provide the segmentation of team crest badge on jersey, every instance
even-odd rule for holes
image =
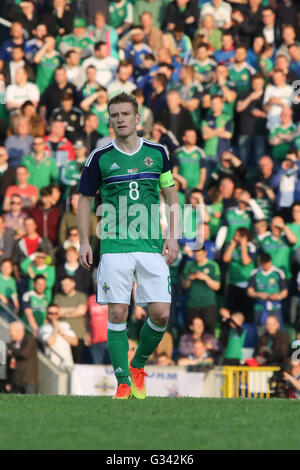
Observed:
[[[151,167],[154,163],[153,159],[149,157],[146,157],[144,160],[144,162],[147,167]]]
[[[270,285],[271,284],[275,284],[276,280],[272,278],[269,280]]]
[[[105,281],[102,287],[103,290],[106,295],[110,289],[110,288]]]

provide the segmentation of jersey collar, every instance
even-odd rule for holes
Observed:
[[[143,139],[139,137],[139,142],[140,140],[139,146],[136,151],[132,152],[134,153],[129,153],[125,152],[118,147],[115,140],[114,138],[111,143],[116,149],[117,150],[122,153],[130,156],[134,155],[139,152],[143,144]]]

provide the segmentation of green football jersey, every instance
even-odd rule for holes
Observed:
[[[81,93],[84,100],[85,99],[92,95],[98,91],[99,91],[99,85],[97,84],[91,84],[87,82],[86,82],[81,89]]]
[[[205,281],[197,280],[193,280],[189,289],[188,290],[187,307],[203,307],[207,306],[216,305],[216,292],[208,287]],[[199,265],[196,260],[189,261],[186,265],[184,269],[183,275],[183,279],[187,280],[191,273],[202,272],[208,275],[212,279],[216,281],[220,281],[220,269],[218,263],[214,261],[207,259],[206,263],[202,265]]]
[[[232,257],[229,268],[229,283],[232,284],[237,285],[240,287],[247,287],[248,282],[250,278],[251,273],[255,266],[253,261],[247,265],[242,264],[241,247],[237,246],[233,252]],[[255,247],[252,242],[248,242],[248,254],[253,258],[256,251]]]
[[[246,332],[245,330],[240,334],[238,333],[236,329],[231,328],[229,332],[228,340],[225,349],[224,354],[224,358],[229,359],[238,359],[242,360],[242,350],[245,340],[246,336]]]
[[[210,234],[212,238],[215,238],[221,225],[222,221],[221,216],[219,217],[215,217],[214,213],[215,214],[219,212],[222,214],[223,210],[224,210],[224,206],[222,201],[221,201],[206,205],[206,209],[210,217],[209,225],[210,229]]]
[[[279,269],[273,266],[267,273],[261,268],[256,269],[252,271],[248,286],[254,288],[255,292],[264,292],[270,295],[280,293],[286,286],[286,281],[284,273]]]
[[[17,288],[15,279],[12,277],[6,278],[8,277],[4,277],[2,273],[0,273],[0,294],[4,295],[8,300],[14,296],[17,297]]]
[[[230,140],[220,137],[215,136],[205,140],[204,145],[204,151],[207,157],[212,156],[217,156],[221,157],[223,152],[229,150],[230,144]],[[233,133],[233,124],[232,120],[229,115],[223,113],[217,117],[213,116],[208,116],[205,121],[204,119],[201,124],[202,132],[202,136],[204,132],[203,128],[208,126],[213,129],[217,129],[223,126],[225,130]]]
[[[229,68],[229,80],[231,80],[236,86],[238,95],[246,91],[250,88],[251,80],[251,75],[252,75],[256,72],[255,69],[245,62],[244,65],[241,67],[236,64],[231,65]]]
[[[132,9],[132,5],[126,0],[125,2],[121,1],[119,4],[115,2],[110,2],[109,8],[110,24],[112,26],[116,29],[122,25],[128,18],[129,14],[131,16]]]
[[[265,197],[263,198],[255,198],[255,200],[259,207],[260,207],[264,214],[265,219],[269,222],[270,222],[274,214],[275,208],[275,206],[273,202],[271,202],[269,198]]]
[[[75,186],[79,183],[82,170],[86,161],[86,159],[81,163],[75,160],[70,161],[62,168],[61,179],[62,183],[67,186]]]
[[[287,226],[297,237],[297,242],[291,248],[291,252],[293,256],[300,245],[300,224],[297,224],[293,222],[294,223],[288,223]]]
[[[115,141],[105,146],[94,150],[87,160],[80,179],[79,192],[88,196],[94,196],[99,189],[102,203],[101,240],[101,253],[149,252],[160,253],[163,243],[160,227],[160,194],[159,189],[174,185],[169,158],[164,146],[140,138],[140,144],[138,150],[132,154],[127,154],[119,149]]]
[[[109,135],[109,129],[108,124],[109,116],[107,108],[100,110],[98,106],[96,105],[95,105],[91,107],[90,111],[91,113],[96,115],[98,119],[98,125],[97,130],[101,135],[105,136]]]
[[[273,235],[264,238],[261,243],[261,249],[272,257],[272,261],[273,265],[282,270],[284,273],[287,279],[291,279],[292,276],[291,271],[291,262],[290,258],[291,252],[291,248],[284,237],[278,238],[273,237]]]
[[[244,228],[251,229],[252,227],[252,222],[250,216],[246,211],[242,211],[238,209],[228,209],[228,210],[225,217],[228,228],[226,238],[226,243],[229,243],[233,238],[237,229],[240,228]]]
[[[46,156],[38,162],[33,155],[27,155],[22,158],[22,165],[26,166],[30,175],[27,183],[36,186],[39,190],[43,187],[50,185],[52,183],[57,184],[59,181],[59,171],[57,166],[56,159],[51,156]]]
[[[195,59],[189,64],[193,66],[195,72],[201,74],[205,76],[206,75],[214,70],[216,66],[216,63],[211,59],[207,59],[206,61],[202,62],[199,60]]]
[[[34,271],[35,275],[43,275],[46,279],[46,286],[45,295],[50,303],[52,296],[52,289],[54,285],[56,277],[56,272],[54,266],[50,266],[46,265],[38,268],[32,261],[30,257],[28,257],[22,261],[20,265],[21,269],[29,278],[28,288],[33,291],[34,287],[34,280],[29,277],[28,270],[29,267]]]
[[[191,83],[190,85],[186,85],[179,83],[174,86],[174,88],[180,95],[181,101],[188,101],[194,99],[199,99],[199,104],[198,108],[193,111],[190,111],[191,116],[196,130],[201,127],[201,105],[200,107],[201,99],[201,94],[202,86],[196,83]]]
[[[61,59],[59,54],[56,51],[52,57],[47,57],[45,54],[37,66],[37,74],[35,82],[38,86],[41,94],[45,91],[46,88],[54,82],[54,77],[56,68],[62,63]]]
[[[293,145],[293,144],[292,140],[291,142],[283,142],[279,144],[275,145],[272,146],[272,155],[273,159],[279,160],[282,161],[285,159],[286,155]],[[274,128],[270,133],[270,138],[278,136],[278,134],[285,135],[287,136],[296,132],[297,131],[297,127],[293,122],[291,125],[287,127],[283,127],[282,125],[278,125],[274,127]]]
[[[192,188],[196,187],[199,183],[200,176],[201,170],[204,166],[205,153],[199,146],[194,146],[190,151],[184,146],[177,148],[175,155],[175,160],[174,165],[178,167],[178,173],[186,179],[187,183],[187,188]]]
[[[72,47],[77,48],[84,50],[90,46],[94,46],[95,42],[92,38],[86,35],[84,36],[79,37],[74,34],[69,34],[62,37],[61,43],[64,43]]]
[[[23,304],[24,308],[31,308],[33,312],[34,317],[39,327],[43,325],[46,319],[47,315],[47,309],[49,302],[45,294],[39,295],[34,290],[26,292],[23,296]],[[29,325],[25,312],[22,318],[25,323]]]
[[[232,118],[234,115],[235,106],[236,100],[230,103],[226,101],[223,92],[222,88],[218,83],[214,82],[212,83],[207,85],[207,86],[204,91],[204,95],[209,93],[210,97],[211,97],[216,94],[221,96],[225,99],[223,110],[223,114],[227,114]],[[233,81],[228,80],[225,85],[226,85],[226,87],[232,91],[237,91],[235,85]],[[210,115],[211,113],[211,109],[207,109],[207,114]]]

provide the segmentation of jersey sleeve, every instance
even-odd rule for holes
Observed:
[[[96,192],[100,188],[101,180],[101,173],[99,164],[99,160],[100,154],[96,151],[92,152],[87,160],[82,172],[79,185],[79,192],[84,195],[89,196],[95,196]]]
[[[256,291],[256,277],[255,273],[252,272],[250,275],[250,278],[248,284],[248,288],[251,287]]]
[[[167,152],[163,146],[161,150],[163,161],[163,165],[161,173],[159,180],[159,185],[161,189],[163,189],[169,187],[174,186],[174,182],[173,177],[171,171],[171,164],[170,159]]]
[[[285,290],[283,289],[288,289],[288,285],[287,282],[285,275],[282,270],[278,270],[279,272],[279,283],[280,291]]]

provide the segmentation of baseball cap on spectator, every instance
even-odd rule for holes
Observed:
[[[84,18],[76,17],[78,18],[74,18],[73,23],[73,28],[85,28],[86,26],[86,22]]]
[[[85,148],[87,147],[86,142],[82,139],[78,139],[74,142],[73,147],[74,149],[78,149]]]

